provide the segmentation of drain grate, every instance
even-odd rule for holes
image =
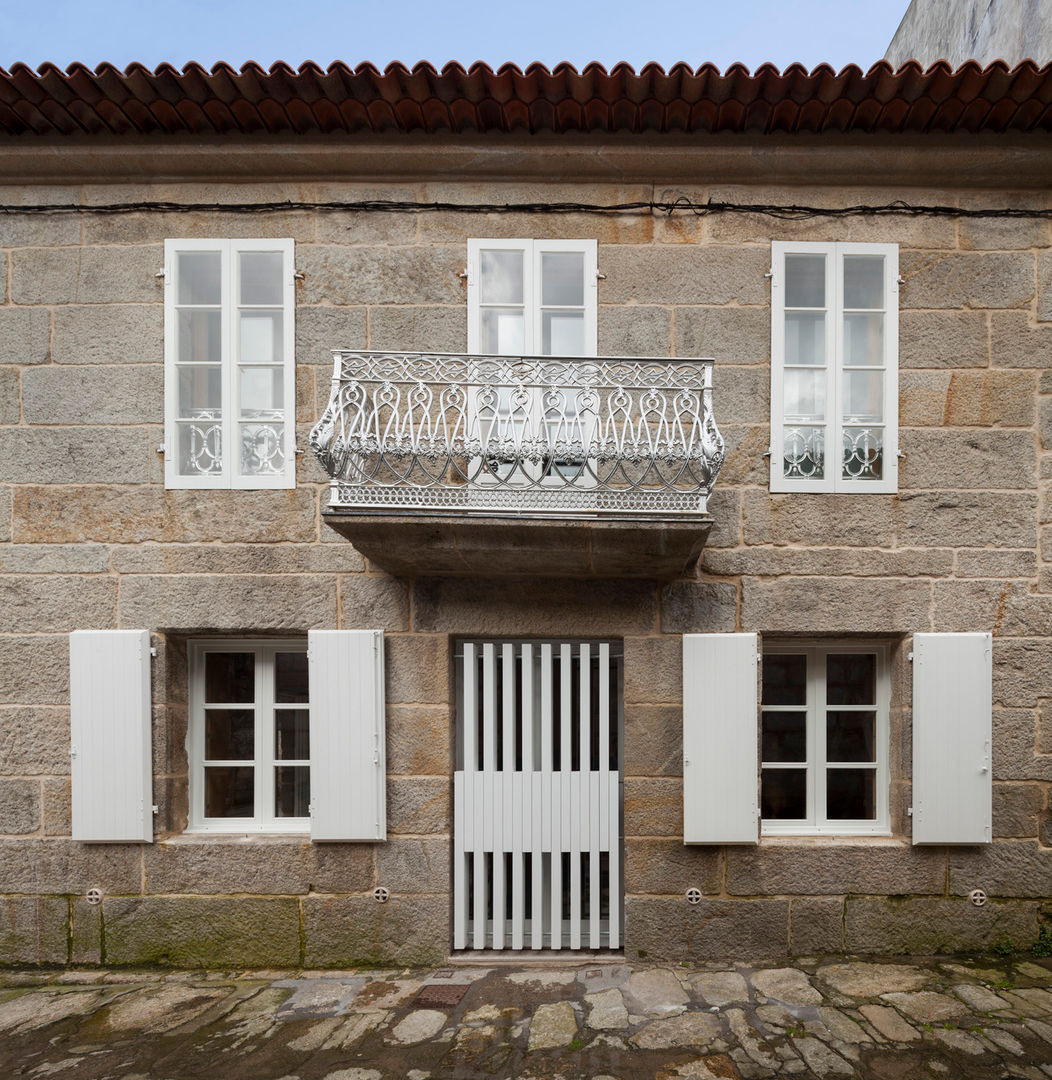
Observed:
[[[470,984],[456,984],[440,985],[430,984],[421,989],[414,1000],[415,1004],[425,1007],[453,1007],[460,1003],[469,988]]]

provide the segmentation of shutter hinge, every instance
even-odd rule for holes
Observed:
[[[769,279],[773,278],[773,266],[764,274],[764,278]]]
[[[907,658],[908,662],[913,663],[914,659],[914,652],[910,650],[907,654]]]
[[[469,272],[467,268],[458,273],[457,277],[463,280],[468,280],[470,284]]]
[[[71,746],[70,749],[69,754],[71,758],[75,758],[78,752],[76,746]]]
[[[299,271],[294,271],[292,275],[293,281],[304,280],[305,276],[303,272]]]
[[[167,282],[168,275],[166,269],[163,267],[155,273],[154,277],[157,279],[162,279]]]
[[[911,806],[907,808],[907,815],[911,817],[914,815],[914,808]]]
[[[159,814],[159,807],[157,804],[153,804],[151,808],[154,815]]]
[[[607,275],[596,270],[596,280],[607,280]]]
[[[149,650],[150,656],[156,658],[158,654],[158,651],[156,647],[151,646]]]

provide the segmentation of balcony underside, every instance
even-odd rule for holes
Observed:
[[[670,580],[692,572],[711,529],[712,519],[707,515],[669,520],[637,518],[568,519],[513,516],[418,514],[336,509],[323,512],[328,525],[349,540],[372,564],[400,576],[544,577],[551,578],[632,578]]]

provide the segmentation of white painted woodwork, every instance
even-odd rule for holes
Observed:
[[[311,709],[311,839],[315,841],[386,841],[386,791],[383,632],[379,630],[320,630],[308,632],[308,649]]]
[[[913,637],[913,844],[978,844],[992,841],[992,636],[988,633],[918,633]]]
[[[78,630],[70,634],[70,694],[72,818],[72,839],[87,842],[153,842],[150,664],[149,632],[145,630]]]
[[[753,844],[758,842],[758,743],[757,634],[689,634],[683,636],[683,664],[684,844]]]
[[[620,831],[621,782],[619,759],[611,763],[611,728],[619,744],[619,698],[611,692],[611,678],[619,661],[608,643],[464,642],[458,657],[458,767],[454,775],[454,948],[529,949],[619,948],[621,932]]]

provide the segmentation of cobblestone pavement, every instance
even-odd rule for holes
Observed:
[[[1052,1078],[1052,961],[996,959],[880,961],[837,958],[802,961],[791,967],[727,965],[665,966],[620,963],[608,957],[581,961],[462,966],[441,969],[327,972],[142,972],[106,970],[0,972],[0,1077],[148,1080],[211,1078],[222,1080],[441,1080],[472,1077],[563,1080],[837,1077],[914,1080]]]

